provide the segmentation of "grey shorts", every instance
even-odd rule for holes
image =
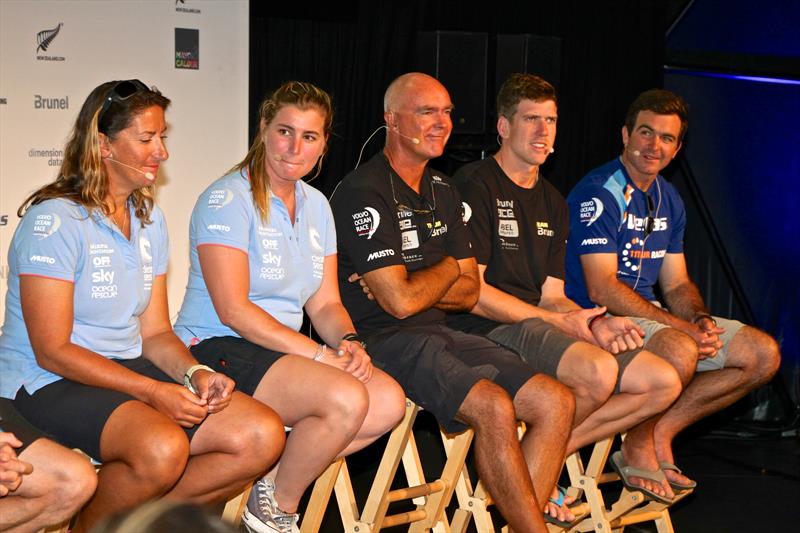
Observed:
[[[483,337],[468,334],[440,325],[395,328],[373,334],[365,339],[374,364],[392,376],[403,388],[408,398],[434,415],[448,433],[463,431],[468,426],[455,419],[462,403],[473,386],[484,378],[501,386],[513,399],[524,384],[536,374],[535,370],[516,355]]]
[[[719,337],[723,345],[713,358],[708,358],[699,360],[696,368],[696,372],[701,372],[719,370],[725,367],[730,343],[736,334],[745,324],[738,321],[715,316],[714,319],[719,327],[723,328],[726,331]],[[645,343],[657,332],[670,326],[649,319],[634,317],[628,317],[645,330]]]
[[[517,354],[538,372],[546,374],[557,379],[557,369],[566,350],[579,340],[566,334],[556,327],[539,318],[531,318],[512,324],[502,324],[487,333],[486,337]],[[641,350],[637,349],[620,353],[615,356],[619,367],[618,376],[615,392],[619,392],[620,384],[624,370]]]

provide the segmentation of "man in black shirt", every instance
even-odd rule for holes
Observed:
[[[557,102],[553,85],[532,74],[514,74],[502,85],[498,97],[498,129],[501,146],[498,152],[480,163],[464,167],[454,176],[465,203],[465,216],[477,260],[481,285],[479,300],[471,312],[449,315],[447,323],[453,328],[486,337],[515,352],[536,369],[566,384],[576,397],[575,425],[567,447],[567,453],[625,430],[665,410],[676,399],[681,389],[680,378],[670,364],[652,353],[640,350],[644,331],[626,318],[605,316],[605,308],[582,309],[564,294],[565,249],[569,228],[567,204],[560,193],[538,172],[551,151],[556,136]],[[651,480],[632,477],[633,485],[662,497],[662,487]],[[626,454],[627,464],[638,467],[637,457]],[[630,454],[631,446],[622,451]]]
[[[339,282],[343,300],[370,350],[374,363],[392,375],[404,388],[408,397],[434,414],[447,431],[456,432],[471,426],[475,431],[475,450],[478,473],[514,531],[546,531],[541,510],[556,481],[564,455],[564,448],[574,412],[574,399],[567,389],[549,377],[538,374],[514,354],[485,339],[448,329],[444,323],[446,311],[468,311],[476,302],[479,288],[476,265],[461,214],[460,196],[443,175],[426,167],[429,160],[442,154],[452,128],[450,114],[453,107],[446,89],[436,80],[424,74],[410,73],[397,78],[387,89],[384,102],[387,137],[385,150],[344,178],[331,200],[339,245]],[[525,420],[531,429],[521,442],[517,440],[516,419]]]

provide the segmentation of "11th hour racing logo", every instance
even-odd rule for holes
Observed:
[[[37,46],[36,51],[36,56],[37,60],[46,61],[65,61],[65,57],[56,55],[47,55],[48,49],[59,34],[64,24],[60,21],[57,26],[51,29],[47,29],[40,31],[36,34],[36,42]]]

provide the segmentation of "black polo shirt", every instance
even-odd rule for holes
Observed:
[[[404,265],[410,273],[434,265],[447,255],[459,260],[473,256],[462,215],[462,207],[459,195],[446,176],[434,170],[425,169],[418,195],[391,168],[383,154],[379,153],[344,178],[330,199],[337,230],[339,284],[342,300],[360,333],[366,336],[380,329],[396,326],[442,323],[446,314],[442,311],[431,308],[402,320],[397,319],[384,311],[376,301],[368,299],[358,283],[351,283],[346,280],[354,272],[362,274],[392,265]]]

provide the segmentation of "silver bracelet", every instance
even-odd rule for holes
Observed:
[[[324,357],[327,347],[325,344],[319,344],[313,358],[314,361],[319,361]]]

